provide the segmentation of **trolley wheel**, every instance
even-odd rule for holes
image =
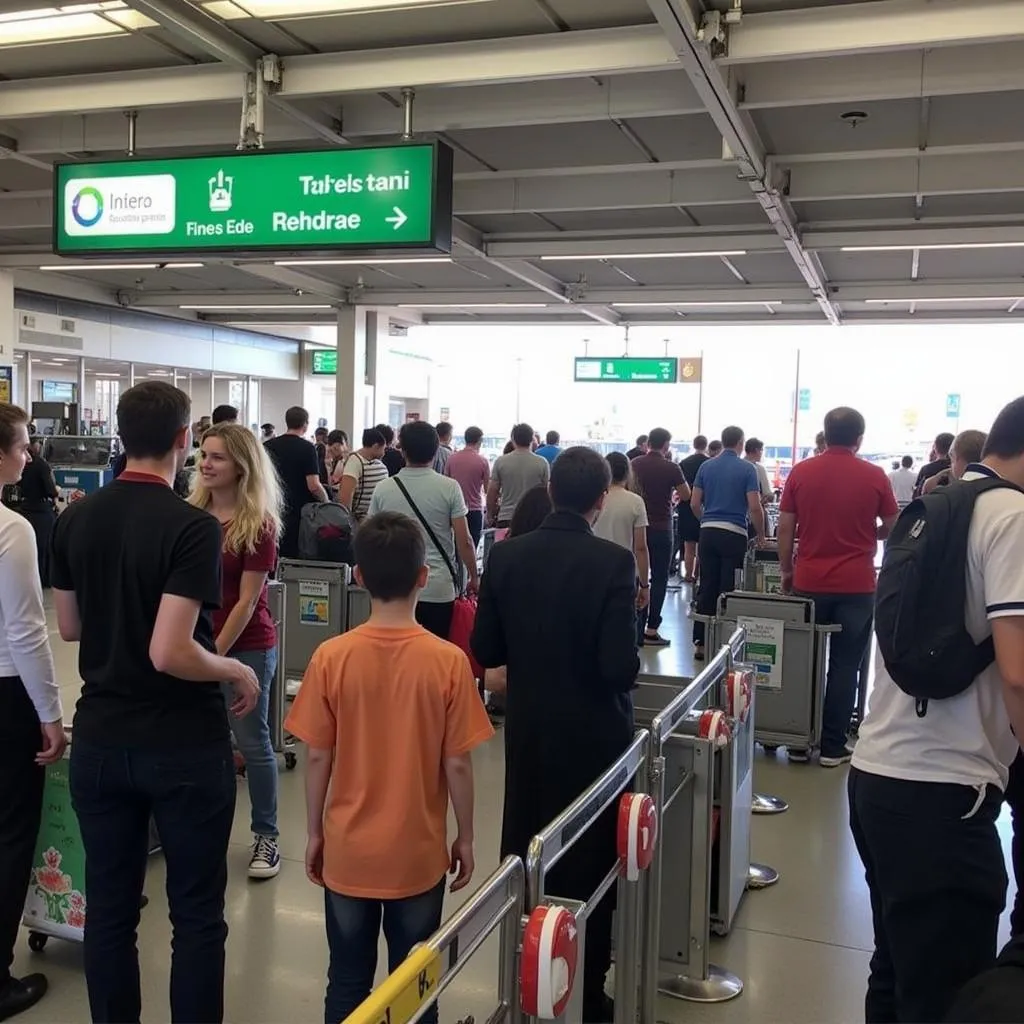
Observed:
[[[766,754],[771,755],[775,755],[779,748],[778,745],[772,744],[764,744],[763,748]]]
[[[43,951],[48,941],[49,936],[40,932],[30,931],[28,938],[28,943],[29,949],[33,952],[38,953]]]
[[[286,751],[284,754],[284,759],[286,770],[294,770],[297,765],[297,755],[292,751]]]

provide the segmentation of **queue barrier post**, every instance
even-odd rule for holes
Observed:
[[[745,631],[738,628],[696,678],[673,696],[651,722],[648,756],[648,789],[659,811],[659,827],[647,880],[642,933],[640,1024],[655,1024],[658,992],[693,1001],[721,1002],[741,994],[742,980],[710,962],[711,882],[715,818],[715,748],[721,746],[714,718],[699,722],[694,736],[680,734],[704,701],[737,665],[745,640]],[[673,905],[673,913],[662,914],[663,892]],[[672,885],[664,887],[665,875],[673,871]]]
[[[659,826],[656,803],[642,793],[627,792],[635,779],[638,791],[644,789],[649,743],[648,731],[639,730],[628,748],[586,791],[530,841],[526,864],[528,908],[532,914],[537,908],[560,907],[572,913],[576,927],[576,954],[581,972],[585,951],[587,918],[613,886],[618,886],[615,982],[615,1024],[635,1024],[640,998],[638,973],[642,941],[640,934],[648,871],[652,862]],[[615,802],[619,800],[616,860],[593,894],[583,902],[547,893],[545,885],[547,873]],[[543,1019],[575,1024],[582,1022],[583,985],[570,985],[550,1017],[528,1012],[535,1007],[524,1007],[525,1019],[531,1023]]]
[[[519,1022],[518,953],[520,926],[525,906],[525,871],[520,857],[509,857],[435,934],[411,952],[408,958],[347,1017],[344,1024],[415,1024],[439,998],[491,935],[498,931],[500,936],[498,1005],[487,1019],[488,1024],[504,1021]]]
[[[274,624],[278,643],[278,656],[270,690],[268,717],[272,748],[275,753],[283,754],[286,766],[290,771],[297,765],[297,757],[293,739],[285,733],[284,722],[286,711],[286,676],[283,663],[285,586],[280,581],[272,580],[268,582],[268,608]]]

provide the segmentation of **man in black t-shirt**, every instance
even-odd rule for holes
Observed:
[[[266,442],[264,447],[273,461],[282,485],[285,504],[279,548],[281,557],[294,559],[299,557],[298,546],[299,525],[303,506],[313,501],[328,502],[328,496],[320,477],[320,469],[316,449],[305,437],[309,424],[309,416],[306,410],[298,406],[287,409],[285,416],[287,432]]]
[[[942,432],[935,439],[931,454],[931,460],[920,471],[914,489],[914,498],[918,497],[922,494],[924,485],[928,479],[951,468],[950,450],[955,439],[952,433]]]
[[[683,550],[684,582],[692,584],[696,581],[698,543],[700,534],[700,525],[689,504],[683,502],[677,507],[678,528]],[[708,439],[703,435],[697,435],[693,441],[693,453],[678,463],[687,483],[692,490],[700,466],[710,458],[707,453]]]
[[[394,447],[395,431],[389,424],[378,424],[375,428],[385,439],[386,445],[384,454],[381,459],[388,471],[389,476],[394,476],[407,465],[404,455]]]
[[[79,641],[79,671],[84,683],[76,711],[70,767],[70,790],[85,849],[88,913],[83,958],[93,1021],[139,1021],[142,1007],[135,930],[146,868],[149,820],[154,819],[164,852],[173,940],[170,1020],[222,1021],[226,926],[224,919],[227,849],[234,816],[236,785],[229,729],[220,682],[234,687],[233,714],[250,714],[261,692],[253,671],[237,660],[216,656],[210,610],[220,605],[221,527],[215,518],[176,497],[170,487],[190,448],[190,399],[164,381],[146,381],[126,391],[117,405],[118,426],[128,465],[116,481],[71,506],[58,520],[52,547],[51,579],[60,634],[65,641]]]
[[[39,573],[42,587],[49,588],[49,551],[51,535],[56,519],[55,503],[58,496],[58,490],[50,464],[42,456],[42,438],[33,437],[29,449],[32,460],[25,465],[20,484],[21,501],[18,509],[32,526],[36,539]]]

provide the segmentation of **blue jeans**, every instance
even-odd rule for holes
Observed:
[[[859,673],[865,650],[870,642],[874,607],[874,593],[862,594],[800,594],[815,599],[815,623],[840,625],[841,632],[831,634],[827,682],[824,702],[821,750],[822,756],[835,757],[844,755],[853,713],[857,702]]]
[[[657,631],[662,623],[662,611],[665,599],[672,558],[673,534],[671,529],[653,529],[648,526],[646,533],[649,555],[651,592],[648,608],[643,612],[644,628]]]
[[[278,653],[275,647],[266,650],[233,652],[230,656],[252,668],[261,684],[261,694],[255,709],[243,718],[229,717],[235,743],[244,757],[251,805],[251,830],[255,835],[277,838],[278,767],[276,754],[273,749],[269,725],[270,694],[276,669]],[[225,684],[222,688],[228,707],[233,699],[231,687]]]
[[[141,999],[137,933],[147,857],[150,815],[155,819],[166,864],[166,888],[173,931],[170,986],[170,1019],[177,1024],[215,1024],[223,1020],[223,990],[227,928],[224,915],[228,844],[233,821],[237,788],[230,744],[226,738],[216,743],[159,750],[96,746],[76,738],[70,749],[70,790],[86,854],[86,896],[88,903],[84,939],[84,963],[92,1020],[109,1024],[127,1024],[140,1021]],[[151,1016],[166,1019],[166,1011],[152,1011]]]
[[[325,889],[325,918],[330,957],[325,1005],[325,1024],[338,1024],[346,1019],[372,991],[377,961],[378,939],[382,921],[387,944],[389,973],[397,968],[416,945],[426,940],[440,928],[445,888],[445,877],[436,886],[424,893],[403,899],[385,900],[349,897]],[[427,1024],[438,1024],[438,1011],[436,1004],[420,1019]]]

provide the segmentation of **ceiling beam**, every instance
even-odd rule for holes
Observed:
[[[765,157],[765,148],[748,116],[740,112],[730,89],[712,60],[708,49],[698,38],[692,10],[686,0],[648,0],[648,5],[665,34],[721,135],[726,152],[737,164],[740,176],[763,210],[828,321],[837,326],[840,316],[829,295],[827,280],[817,256],[805,250],[800,241],[795,214],[770,177]]]
[[[224,64],[244,69],[250,74],[260,74],[259,63],[267,54],[231,29],[221,21],[185,0],[127,0],[129,6],[155,21],[171,34],[186,43],[195,46]],[[341,135],[336,125],[318,116],[297,108],[274,91],[268,90],[267,101],[304,126],[315,135],[338,144],[346,144],[347,140]]]
[[[296,296],[314,296],[332,303],[344,304],[349,301],[349,289],[329,282],[308,274],[271,264],[241,263],[234,264],[236,269],[276,286],[292,291]]]
[[[285,100],[393,90],[412,84],[418,88],[468,86],[614,75],[675,68],[676,60],[664,38],[653,25],[450,43],[287,57],[279,98]],[[0,121],[131,108],[172,107],[240,100],[244,85],[241,67],[219,65],[0,81]]]
[[[966,4],[958,0],[877,0],[870,2],[744,15],[739,23],[728,27],[727,53],[718,63],[782,62],[792,60],[880,52],[982,44],[1024,38],[1024,6],[1017,0],[973,0]]]
[[[777,234],[767,232],[757,235],[747,234],[702,236],[684,235],[663,235],[584,239],[564,239],[561,235],[552,233],[542,240],[500,241],[488,239],[486,247],[489,255],[502,258],[537,259],[545,256],[554,257],[588,256],[604,253],[616,255],[673,253],[736,252],[778,252],[784,249]]]

